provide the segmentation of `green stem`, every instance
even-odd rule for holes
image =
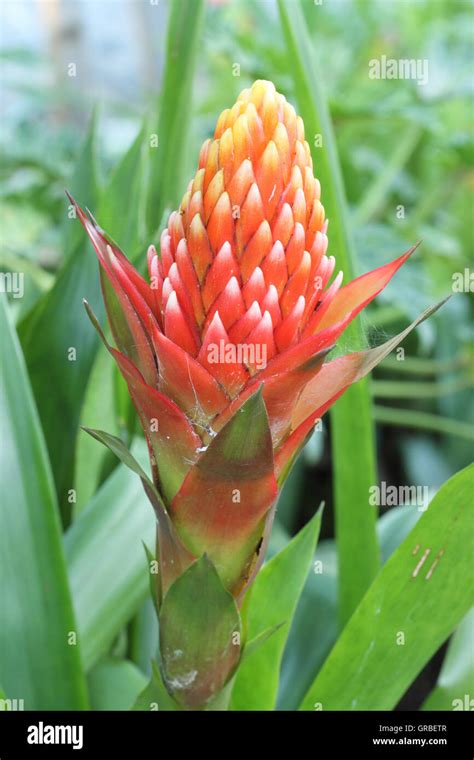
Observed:
[[[367,506],[369,489],[376,481],[375,442],[368,380],[362,380],[350,388],[338,401],[331,413],[333,472],[335,495],[336,531],[339,565],[339,608],[341,626],[348,620],[377,573],[380,563],[376,529],[376,511]],[[310,38],[299,0],[291,3],[278,0],[279,13],[288,49],[288,64],[293,74],[296,95],[322,189],[323,200],[330,223],[330,244],[337,257],[338,267],[343,269],[347,280],[355,275],[355,252],[350,233],[350,224],[342,174],[325,93],[321,90],[324,75],[314,54],[314,41]],[[359,317],[347,329],[347,337],[356,349],[365,346],[365,338]]]
[[[148,234],[154,233],[166,206],[174,206],[185,189],[186,148],[191,109],[192,83],[196,68],[197,55],[204,14],[204,0],[171,0],[167,33],[164,77],[160,100],[150,136],[157,135],[158,145],[150,143],[150,167],[149,188],[146,219]]]

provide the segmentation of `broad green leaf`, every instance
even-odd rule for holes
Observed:
[[[471,610],[458,627],[451,640],[435,687],[423,704],[421,710],[472,710],[474,706],[472,701],[474,697],[474,609]]]
[[[384,564],[397,548],[408,535],[422,515],[422,512],[416,506],[400,506],[392,508],[378,519],[377,527],[382,557],[382,561]]]
[[[11,699],[23,699],[26,710],[86,709],[87,704],[85,683],[81,669],[79,644],[74,642],[74,632],[78,632],[73,612],[62,546],[56,499],[46,448],[19,344],[7,314],[5,302],[0,300],[0,362],[2,377],[0,388],[1,429],[0,470],[2,474],[0,580],[0,669],[2,684]]]
[[[155,661],[152,662],[152,675],[150,681],[143,691],[138,697],[133,707],[133,710],[140,711],[178,711],[180,708],[169,694],[165,686],[159,669]]]
[[[369,379],[365,378],[350,387],[331,410],[331,448],[333,455],[333,471],[335,526],[339,563],[339,614],[340,626],[346,622],[376,575],[379,565],[379,551],[376,538],[377,508],[368,508],[368,489],[376,482],[375,443],[370,407]]]
[[[280,679],[277,708],[284,710],[296,710],[338,637],[337,580],[337,552],[334,540],[325,540],[318,544],[312,567],[305,584],[293,619],[283,657]]]
[[[170,587],[162,603],[159,620],[159,634],[163,676],[168,689],[179,704],[186,708],[199,709],[218,695],[232,675],[240,658],[241,623],[238,609],[234,599],[224,586],[212,562],[205,555],[193,563]]]
[[[183,572],[195,558],[184,546],[179,538],[160,494],[154,484],[131,453],[120,439],[106,432],[84,428],[86,432],[109,448],[130,470],[139,476],[145,491],[154,509],[158,522],[158,558],[160,574],[160,582],[153,597],[160,604],[161,598],[175,578]]]
[[[283,659],[278,701],[278,709],[296,710],[338,638],[337,583],[337,552],[334,540],[326,540],[319,543],[316,551],[313,572],[310,572],[301,596],[293,621]],[[383,562],[385,562],[411,530],[421,515],[417,509],[408,506],[391,509],[377,521],[377,529]]]
[[[157,593],[156,580],[156,573],[149,572],[150,600],[154,608],[156,617],[158,616],[159,610]],[[148,548],[146,544],[143,544],[144,550],[146,556],[148,568],[152,569],[151,568],[156,565],[156,557],[154,553]]]
[[[78,221],[73,219],[69,222],[79,227],[81,241],[61,271],[55,285],[21,327],[20,333],[29,371],[33,379],[33,387],[49,451],[62,511],[67,516],[70,509],[67,492],[73,488],[73,473],[76,441],[80,416],[88,381],[98,348],[97,337],[88,323],[82,304],[83,297],[89,301],[101,322],[105,313],[103,305],[96,256]],[[119,163],[99,200],[97,191],[89,194],[92,211],[98,209],[99,222],[104,217],[108,223],[107,233],[135,247],[140,231],[139,216],[141,179],[143,175],[142,146],[141,132]],[[89,151],[82,156],[81,161],[87,162]],[[94,176],[94,166],[89,166],[90,176]],[[51,386],[55,386],[55,394],[51,393]]]
[[[156,115],[151,125],[149,156],[150,171],[147,210],[147,228],[150,235],[156,231],[165,207],[175,205],[185,190],[186,178],[184,174],[186,163],[186,147],[191,111],[192,84],[196,69],[196,61],[204,14],[204,0],[173,0],[170,5],[166,44],[165,64],[163,85]]]
[[[345,628],[303,701],[301,709],[312,710],[321,706],[325,710],[390,710],[395,706],[415,677],[468,611],[473,602],[472,587],[466,581],[474,552],[473,507],[474,465],[457,474],[444,484],[414,528],[384,566]]]
[[[47,295],[33,323],[20,332],[26,360],[47,443],[62,512],[67,514],[71,503],[68,499],[68,491],[73,488],[74,445],[78,426],[80,409],[84,391],[98,345],[95,333],[90,328],[81,303],[81,295],[87,294],[102,315],[103,309],[100,300],[96,261],[91,257],[82,259],[79,253],[70,259],[60,274],[54,287]]]
[[[379,566],[379,555],[376,536],[376,511],[367,508],[367,491],[376,481],[375,444],[368,380],[364,379],[347,390],[331,412],[331,423],[337,542],[340,568],[339,585],[340,620],[343,625],[349,618],[375,576]],[[299,108],[304,121],[309,145],[314,147],[316,135],[322,136],[322,146],[311,148],[322,190],[322,199],[330,225],[330,244],[337,257],[337,267],[344,272],[346,282],[355,275],[357,267],[354,247],[350,232],[350,222],[335,138],[323,86],[324,75],[318,63],[299,0],[288,3],[283,0],[278,0],[281,22],[288,49],[288,59],[292,71]],[[360,319],[356,318],[344,333],[352,348],[362,348],[365,341]]]
[[[89,328],[81,301],[86,296],[102,315],[101,299],[95,258],[86,241],[73,235],[69,241],[74,248],[67,253],[67,260],[60,272],[54,286],[37,304],[35,308],[19,326],[19,334],[49,454],[61,511],[67,523],[72,504],[67,494],[73,487],[74,444],[78,425],[78,417],[86,384],[98,344],[97,338]],[[95,140],[95,121],[92,120],[90,131],[78,160],[78,172],[81,176],[76,185],[92,205],[96,202],[98,195],[95,173],[93,145]],[[80,226],[76,219],[70,218],[68,224]]]
[[[84,669],[89,670],[108,649],[121,628],[133,617],[149,590],[149,581],[142,541],[152,547],[155,539],[155,517],[139,479],[124,466],[119,466],[107,480],[65,535],[65,546],[71,586],[81,639]],[[145,441],[137,440],[132,450],[135,456],[144,463],[148,460]]]
[[[240,661],[240,665],[251,655],[255,652],[273,635],[282,627],[286,624],[282,622],[266,629],[245,644],[245,647]]]
[[[134,704],[138,695],[146,687],[147,677],[130,661],[107,657],[95,666],[88,676],[88,680],[91,708],[95,710],[110,710],[117,711],[130,710]]]
[[[274,710],[277,694],[281,661],[292,619],[312,561],[319,533],[321,521],[321,509],[285,548],[264,565],[257,577],[251,590],[247,608],[247,639],[251,641],[274,625],[285,624],[244,661],[238,670],[232,695],[232,710]]]
[[[23,272],[27,281],[27,286],[25,289],[24,298],[18,300],[22,301],[26,298],[28,302],[25,308],[21,310],[22,314],[26,314],[28,309],[32,307],[32,301],[35,302],[40,295],[50,289],[54,282],[54,275],[33,260],[17,252],[4,249],[0,251],[0,266],[2,271],[19,272]],[[28,292],[31,285],[34,291],[28,299]],[[11,309],[15,304],[15,298],[10,304]]]

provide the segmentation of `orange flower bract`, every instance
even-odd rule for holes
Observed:
[[[168,225],[161,237],[161,259],[152,246],[149,251],[149,272],[156,289],[156,312],[165,336],[177,344],[205,367],[233,398],[256,372],[255,364],[248,361],[230,373],[221,365],[209,362],[208,345],[218,342],[264,346],[267,361],[296,343],[303,336],[312,334],[316,326],[316,309],[334,269],[335,259],[326,257],[327,241],[324,209],[320,201],[320,184],[313,176],[312,161],[301,118],[271,83],[260,81],[241,94],[233,108],[220,114],[213,140],[207,140],[201,150],[198,170],[183,199],[179,210],[171,214]],[[329,299],[340,284],[340,276],[331,291]]]

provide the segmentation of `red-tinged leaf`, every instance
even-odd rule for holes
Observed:
[[[311,433],[314,425],[348,388],[350,384],[340,390],[327,400],[326,403],[317,408],[299,427],[294,430],[275,452],[275,471],[280,489],[289,473],[298,454],[305,444]]]
[[[118,246],[112,239],[97,223],[90,213],[88,217],[71,195],[67,193],[69,198],[75,209],[76,213],[89,237],[103,267],[112,269],[134,304],[137,311],[145,322],[148,317],[147,309],[153,312],[154,304],[154,297],[151,287],[136,270]]]
[[[320,331],[346,319],[350,316],[349,322],[380,293],[398,270],[413,253],[420,243],[418,243],[395,260],[357,278],[338,290],[322,316],[319,320],[317,311],[311,322],[311,328]]]
[[[165,685],[176,701],[185,708],[192,709],[204,708],[219,693],[235,672],[240,656],[241,621],[236,603],[231,594],[225,589],[213,564],[207,556],[203,556],[191,565],[174,583],[164,597],[159,619],[161,662]]]
[[[198,362],[181,348],[172,342],[157,329],[152,329],[152,335],[153,343],[158,361],[160,378],[159,383],[160,390],[174,400],[179,406],[185,410],[188,417],[193,420],[196,426],[205,426],[213,417],[224,409],[230,401],[213,376]]]
[[[296,402],[302,390],[308,383],[319,372],[330,349],[324,349],[313,356],[302,365],[292,371],[269,378],[263,383],[263,396],[268,416],[274,447],[279,443],[290,428],[293,410]]]
[[[68,196],[96,251],[101,267],[101,282],[103,295],[113,335],[119,349],[137,365],[147,381],[153,385],[157,385],[157,374],[147,327],[156,321],[152,308],[154,301],[154,295],[151,289],[113,242],[98,226],[95,221],[88,218],[72,197]]]
[[[153,470],[159,480],[164,498],[169,504],[178,491],[189,469],[196,459],[202,442],[178,406],[156,389],[148,385],[135,365],[125,356],[108,344],[98,322],[88,304],[86,303],[86,310],[92,322],[110,353],[114,357],[127,384],[150,448]]]
[[[162,590],[163,596],[176,578],[180,576],[195,559],[185,548],[176,533],[160,494],[151,480],[120,439],[106,432],[83,427],[83,430],[111,450],[120,460],[125,465],[139,476],[145,491],[156,514],[158,525],[158,554],[160,574],[160,582],[157,589],[157,596]],[[161,603],[159,596],[156,602]]]
[[[297,453],[303,445],[314,424],[349,386],[366,375],[378,364],[418,325],[433,314],[445,303],[446,299],[426,310],[411,324],[403,331],[382,345],[375,348],[353,353],[336,359],[325,364],[317,375],[305,387],[294,409],[291,424],[293,431],[276,453],[275,463],[280,485],[288,473],[291,464]]]
[[[158,386],[158,375],[154,358],[147,333],[126,295],[121,289],[117,282],[113,283],[102,267],[100,271],[101,288],[112,333],[116,344],[120,351],[135,364],[149,383],[154,386]]]
[[[164,395],[147,384],[135,366],[117,350],[111,350],[128,385],[129,391],[139,416],[144,431],[153,453],[159,481],[166,501],[170,503],[180,488],[187,473],[196,460],[202,442],[178,406]]]
[[[245,403],[211,442],[196,464],[190,471],[170,508],[171,517],[184,543],[194,555],[208,553],[225,585],[236,595],[245,583],[259,552],[266,517],[277,495],[277,488],[273,470],[273,453],[270,429],[261,391],[257,391]]]

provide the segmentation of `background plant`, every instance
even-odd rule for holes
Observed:
[[[397,331],[427,305],[451,290],[453,272],[464,272],[471,241],[472,133],[468,123],[469,3],[328,3],[240,2],[214,6],[192,1],[175,5],[165,38],[167,7],[143,5],[150,56],[139,77],[135,43],[121,35],[123,82],[120,87],[98,53],[90,58],[87,76],[81,50],[5,46],[2,56],[6,107],[1,208],[3,219],[2,271],[25,274],[25,298],[10,298],[9,319],[2,315],[2,366],[4,373],[2,476],[6,481],[2,538],[2,607],[0,684],[9,698],[23,698],[31,708],[130,708],[150,676],[157,634],[148,593],[147,564],[141,541],[152,547],[155,526],[138,481],[78,430],[82,423],[121,434],[144,464],[146,459],[121,382],[91,331],[79,302],[84,294],[101,315],[95,258],[68,213],[64,186],[97,212],[98,220],[137,261],[159,229],[165,209],[176,203],[217,112],[255,78],[271,78],[304,115],[308,133],[322,133],[323,148],[314,147],[315,174],[322,179],[332,252],[357,272],[381,264],[423,237],[423,246],[364,318],[365,338],[372,344]],[[444,651],[431,660],[470,607],[466,537],[469,533],[467,471],[442,484],[469,463],[472,444],[472,373],[469,293],[460,293],[405,343],[405,361],[391,357],[377,372],[371,386],[362,387],[311,440],[282,496],[271,548],[274,558],[261,573],[249,624],[253,635],[297,615],[253,654],[239,676],[232,702],[237,707],[326,708],[396,707],[421,669],[428,668],[402,704],[452,709],[452,699],[470,693],[469,617],[460,624],[444,659]],[[412,507],[388,508],[378,522],[359,497],[380,480],[396,484],[423,484],[438,492],[426,515]],[[372,81],[367,76],[368,60],[381,55],[430,59],[430,83],[424,88],[411,81]],[[373,637],[378,600],[403,584],[417,563],[410,553],[417,545],[446,550],[428,583],[414,582],[388,606]],[[318,519],[289,543],[315,510],[314,494],[327,503],[316,560],[322,561],[322,573],[311,572]],[[357,650],[365,665],[357,679],[347,682],[347,663]],[[77,24],[90,45],[86,13],[79,3]],[[3,7],[10,28],[21,21],[10,4]],[[364,339],[360,329],[348,336],[346,348]],[[269,595],[280,600],[272,610],[262,603]],[[393,643],[398,630],[407,634],[404,646]],[[347,201],[337,179],[340,164]],[[67,73],[70,62],[76,62],[76,77]],[[124,2],[119,13],[133,13]],[[406,218],[396,217],[401,203]]]

